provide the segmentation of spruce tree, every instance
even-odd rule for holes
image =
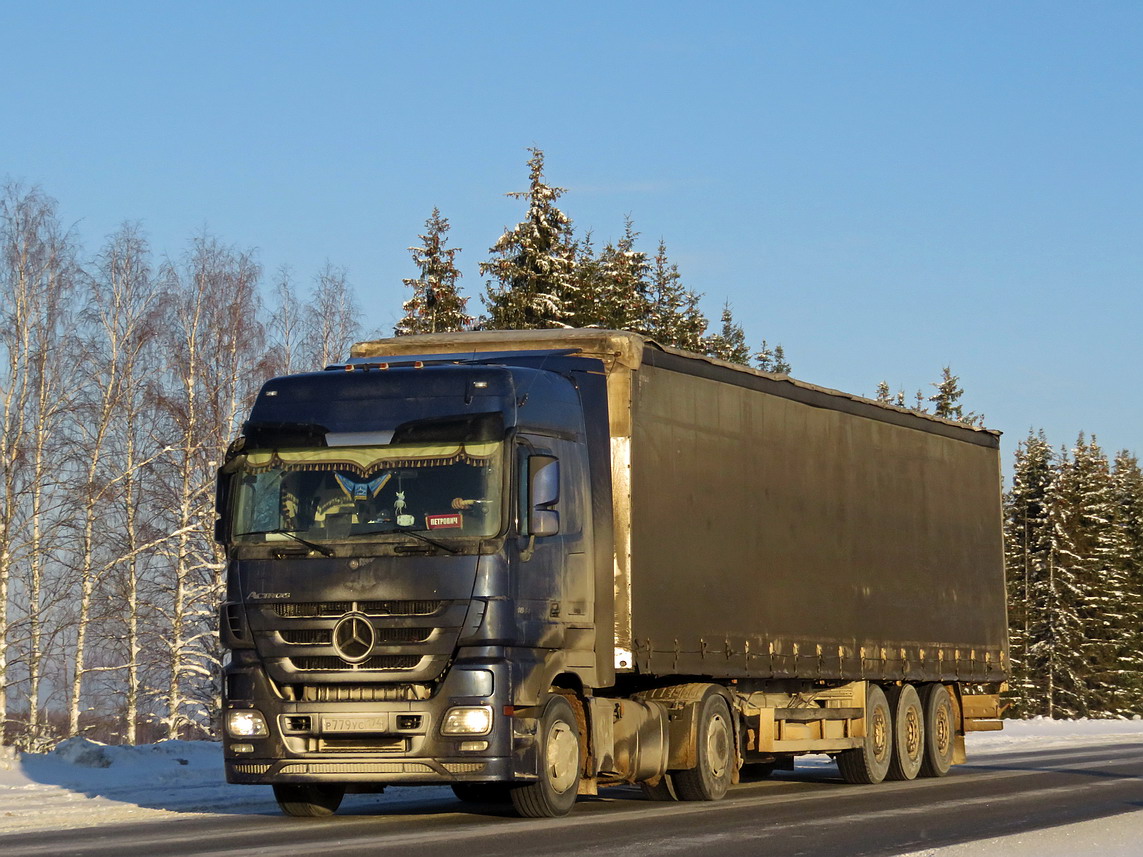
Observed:
[[[949,365],[942,368],[942,377],[940,381],[931,385],[937,390],[932,396],[928,397],[928,401],[934,403],[934,414],[939,417],[963,423],[969,425],[983,425],[984,416],[971,412],[966,415],[960,402],[964,391],[959,385],[959,377],[952,374]],[[918,393],[918,402],[921,394]]]
[[[721,316],[721,327],[719,332],[706,338],[704,346],[704,350],[707,355],[730,362],[749,366],[751,356],[743,328],[734,321],[730,302],[726,301]]]
[[[1029,649],[1037,640],[1036,631],[1042,630],[1036,604],[1050,572],[1052,542],[1048,514],[1048,494],[1054,475],[1054,453],[1042,430],[1028,435],[1016,448],[1012,487],[1004,497],[1005,562],[1007,582],[1011,672],[1009,698],[1014,716],[1028,716],[1041,713],[1040,705],[1043,694],[1039,675],[1033,671]]]
[[[1124,571],[1115,564],[1116,531],[1114,526],[1115,506],[1109,462],[1094,436],[1086,443],[1082,432],[1072,453],[1071,466],[1063,480],[1073,512],[1067,538],[1069,551],[1065,556],[1080,586],[1079,610],[1086,637],[1081,648],[1085,663],[1085,704],[1087,716],[1104,717],[1125,715],[1120,650],[1128,619],[1124,612],[1127,589]]]
[[[393,329],[396,336],[409,334],[454,331],[461,331],[471,326],[473,319],[466,312],[467,298],[460,297],[457,282],[461,275],[455,264],[455,257],[460,248],[446,248],[449,220],[440,216],[439,209],[435,207],[425,224],[426,232],[420,236],[421,245],[408,248],[420,273],[418,277],[404,279],[403,283],[414,291],[412,297],[402,305],[405,314]]]
[[[760,350],[754,355],[758,368],[763,371],[778,374],[790,374],[791,367],[786,359],[783,346],[779,344],[770,349],[766,340],[763,340]]]
[[[665,242],[661,239],[650,269],[647,314],[644,331],[658,342],[694,352],[702,352],[704,348],[704,336],[709,322],[698,306],[701,295],[684,287],[676,264],[669,262]]]
[[[1121,641],[1120,663],[1123,674],[1124,708],[1134,714],[1143,714],[1143,624],[1138,620],[1143,614],[1143,474],[1136,456],[1125,450],[1116,455],[1112,471],[1113,519],[1115,538],[1113,562],[1123,575],[1126,594],[1122,611],[1127,618]]]
[[[507,194],[510,198],[526,200],[528,208],[525,219],[502,235],[490,250],[490,259],[480,265],[481,273],[494,278],[487,283],[484,301],[489,315],[481,321],[485,329],[532,329],[568,326],[569,309],[576,306],[575,257],[571,221],[555,204],[565,189],[548,185],[544,179],[544,154],[539,148],[531,148],[529,190]]]
[[[593,233],[589,231],[574,243],[574,273],[575,285],[573,290],[574,302],[565,302],[563,323],[576,328],[601,327],[600,314],[596,311],[605,288],[603,280],[602,260],[594,253]]]
[[[635,232],[631,218],[626,217],[623,237],[615,244],[606,245],[598,260],[599,281],[600,289],[596,298],[594,312],[600,326],[612,329],[645,332],[649,306],[648,293],[649,289],[648,278],[650,269],[644,252],[635,250],[635,241],[639,233]]]
[[[942,418],[959,421],[963,419],[963,408],[958,402],[964,391],[959,385],[959,377],[951,374],[951,368],[947,366],[942,369],[942,381],[932,384],[936,389],[936,393],[929,397],[928,401],[934,403],[934,414]]]
[[[1038,679],[1041,714],[1057,719],[1098,716],[1101,700],[1090,695],[1090,681],[1093,669],[1102,670],[1095,662],[1103,657],[1102,634],[1093,615],[1092,595],[1095,535],[1090,508],[1093,462],[1082,434],[1071,457],[1066,450],[1061,451],[1056,474],[1047,492],[1050,549],[1048,553],[1046,575],[1034,583],[1033,614],[1028,650],[1029,672]]]

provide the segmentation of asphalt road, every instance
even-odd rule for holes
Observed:
[[[737,785],[721,803],[649,803],[633,788],[608,789],[598,798],[581,798],[570,817],[551,820],[521,820],[495,808],[476,808],[442,797],[387,802],[385,795],[355,800],[352,813],[321,820],[294,819],[276,815],[226,814],[195,815],[172,821],[0,836],[0,853],[6,857],[25,855],[99,857],[214,855],[416,855],[454,857],[576,855],[639,857],[643,855],[767,855],[829,857],[884,857],[914,850],[1143,810],[1143,743],[995,755],[954,769],[948,778],[871,786],[845,785],[832,767],[824,766]]]

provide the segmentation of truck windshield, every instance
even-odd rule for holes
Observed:
[[[248,452],[234,462],[236,491],[232,524],[235,541],[246,544],[299,537],[317,543],[350,539],[383,538],[388,534],[412,531],[426,533],[436,539],[494,536],[501,529],[503,444],[498,441],[474,443],[413,443],[376,447],[294,448]]]

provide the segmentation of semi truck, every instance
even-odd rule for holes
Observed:
[[[265,382],[219,473],[216,536],[227,550],[226,596],[219,615],[224,657],[222,724],[226,777],[231,783],[270,784],[285,814],[317,817],[335,812],[346,792],[377,792],[389,785],[449,785],[462,801],[509,803],[523,817],[556,817],[605,786],[633,784],[653,801],[719,800],[741,776],[789,768],[802,754],[829,754],[850,784],[942,776],[964,757],[966,732],[1001,728],[999,695],[1008,667],[998,433],[668,347],[635,333],[587,329],[427,334],[358,343],[343,364]]]

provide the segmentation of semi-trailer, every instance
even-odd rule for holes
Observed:
[[[270,785],[286,814],[308,816],[332,814],[347,791],[379,791],[389,784],[449,784],[462,801],[509,801],[524,817],[560,816],[601,787],[633,782],[654,800],[717,800],[750,764],[755,773],[790,767],[802,753],[830,753],[848,783],[942,775],[963,758],[966,731],[1001,728],[999,694],[1008,670],[998,433],[663,346],[638,334],[592,329],[429,334],[358,343],[343,364],[266,382],[219,472],[217,537],[229,555],[220,631],[225,650],[222,717],[227,780]]]

